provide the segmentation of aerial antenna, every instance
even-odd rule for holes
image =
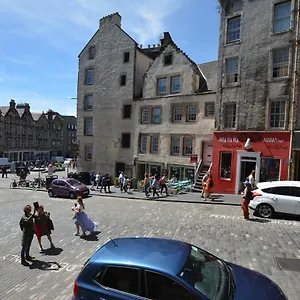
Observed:
[[[114,247],[118,247],[118,246],[110,236],[109,238],[112,242],[114,245]]]

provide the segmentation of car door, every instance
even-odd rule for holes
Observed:
[[[292,187],[291,190],[291,195],[294,201],[294,213],[298,215],[300,215],[300,187]]]
[[[104,300],[127,299],[143,299],[142,294],[140,282],[141,282],[141,270],[137,268],[133,268],[124,266],[107,266],[103,274],[100,278],[95,278],[99,284],[99,299]]]
[[[172,299],[173,300],[202,300],[207,299],[199,295],[194,294],[189,290],[178,282],[171,278],[159,273],[148,270],[145,270],[145,290],[147,299],[166,300]]]
[[[62,180],[60,180],[60,183],[59,187],[61,195],[61,196],[65,197],[69,197],[70,189],[69,185],[64,181]]]
[[[269,197],[271,201],[271,203],[274,207],[277,213],[278,212],[292,214],[294,213],[294,199],[292,199],[291,194],[291,187],[289,186],[277,186],[272,189],[270,194]]]

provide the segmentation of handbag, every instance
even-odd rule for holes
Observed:
[[[50,218],[49,216],[47,223],[47,226],[49,230],[53,230],[54,232],[54,227],[53,222]]]

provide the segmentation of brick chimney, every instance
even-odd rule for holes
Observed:
[[[30,112],[30,105],[27,103],[25,103],[24,108],[24,112]]]
[[[48,119],[50,121],[54,120],[53,119],[54,113],[50,108],[47,113]]]
[[[164,32],[164,35],[162,39],[161,40],[161,45],[165,45],[166,46],[172,43],[172,39],[169,32]]]
[[[121,27],[121,21],[122,17],[120,16],[118,12],[111,14],[100,19],[99,26],[100,26],[100,30],[104,27],[113,26],[117,25],[117,26]]]
[[[10,102],[10,109],[15,109],[16,104],[15,101],[16,100],[11,99]]]

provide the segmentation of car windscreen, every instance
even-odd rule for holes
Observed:
[[[73,179],[66,181],[70,184],[68,185],[74,186],[78,186],[82,185],[82,183],[74,179]]]
[[[229,271],[224,262],[208,253],[192,245],[190,253],[181,271],[178,276],[187,283],[199,291],[208,298],[212,300],[225,300],[229,299],[230,287],[229,288],[230,280],[230,276]]]

